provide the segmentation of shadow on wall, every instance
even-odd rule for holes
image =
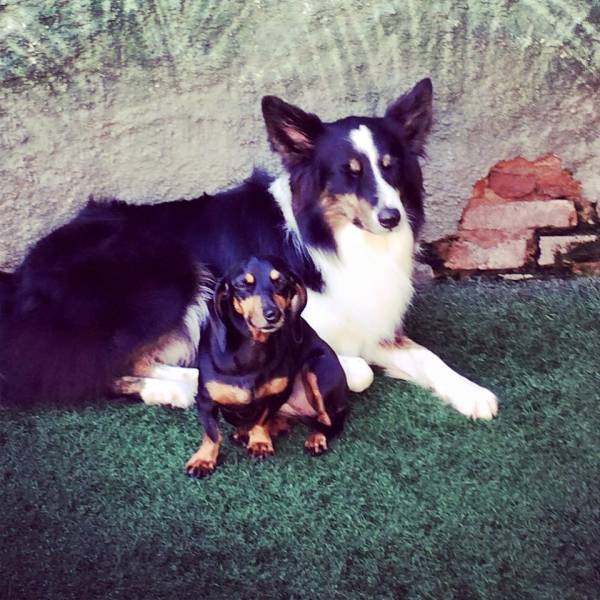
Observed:
[[[275,172],[279,164],[268,148],[259,108],[261,95],[276,94],[329,120],[348,114],[380,114],[388,103],[424,76],[432,77],[435,89],[435,123],[429,144],[425,173],[428,196],[426,240],[436,240],[454,233],[472,184],[497,161],[508,156],[537,157],[551,152],[562,157],[583,187],[584,197],[600,199],[600,103],[596,100],[600,77],[600,10],[595,0],[528,0],[485,3],[476,0],[424,3],[417,0],[365,3],[225,0],[221,2],[189,2],[182,0],[42,3],[31,0],[6,0],[0,4],[0,220],[0,269],[14,268],[31,243],[72,216],[89,196],[148,202],[194,197],[241,181],[256,164]]]

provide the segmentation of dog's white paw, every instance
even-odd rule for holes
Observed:
[[[199,374],[199,370],[196,368],[186,367],[188,368],[179,367],[182,379],[181,380],[187,383],[197,389],[198,384]]]
[[[454,384],[451,389],[444,395],[444,399],[463,415],[473,419],[479,419],[490,420],[497,416],[498,410],[498,402],[497,398],[491,391],[476,384],[466,379],[462,379],[464,380]]]
[[[142,376],[158,379],[163,379],[181,382],[197,388],[198,382],[199,372],[197,368],[185,367],[180,367],[162,364],[156,364],[142,372]]]
[[[344,371],[349,389],[353,392],[361,392],[365,390],[372,384],[374,377],[373,371],[366,361],[362,358],[358,357],[339,356],[340,363]]]
[[[146,379],[139,393],[144,403],[148,405],[163,405],[186,409],[194,405],[195,400],[193,387],[177,381],[168,380]]]

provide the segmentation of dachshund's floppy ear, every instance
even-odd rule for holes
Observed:
[[[229,303],[231,302],[231,291],[230,286],[225,278],[220,280],[215,290],[213,297],[213,302],[214,314],[212,320],[213,328],[218,344],[219,348],[223,353],[226,349],[227,345],[228,326],[227,323],[228,320],[227,315]]]
[[[293,289],[290,305],[290,313],[292,321],[292,330],[294,341],[299,344],[302,343],[303,337],[303,330],[300,316],[306,305],[307,301],[307,292],[306,288],[298,276],[292,273],[289,273],[289,277],[292,283]]]

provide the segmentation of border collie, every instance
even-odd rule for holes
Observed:
[[[327,124],[315,116],[272,96],[263,97],[262,108],[271,147],[282,159],[285,173],[273,181],[260,172],[236,189],[191,200],[132,207],[122,202],[90,202],[74,219],[37,243],[5,286],[0,323],[0,367],[5,399],[21,405],[36,401],[77,401],[110,391],[138,393],[146,403],[187,407],[193,405],[198,371],[191,369],[203,323],[207,320],[206,304],[213,279],[221,276],[232,265],[254,255],[275,255],[283,258],[308,286],[308,302],[303,317],[340,356],[350,389],[360,392],[369,386],[374,376],[370,364],[382,367],[390,375],[428,388],[467,417],[489,419],[497,414],[497,401],[494,394],[454,372],[439,358],[403,335],[402,323],[413,293],[411,276],[418,235],[424,222],[422,177],[419,161],[432,120],[432,84],[427,78],[390,105],[382,118],[350,116]]]

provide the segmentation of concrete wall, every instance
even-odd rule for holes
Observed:
[[[377,113],[419,78],[431,75],[435,88],[436,121],[426,164],[429,222],[425,236],[434,239],[453,232],[472,185],[498,160],[520,154],[530,159],[548,152],[557,153],[581,181],[586,196],[600,200],[600,6],[596,0],[517,0],[424,2],[419,0],[365,2],[328,0],[72,0],[68,2],[0,0],[0,268],[13,268],[31,242],[72,215],[90,194],[142,202],[190,197],[243,180],[255,163],[275,171],[279,165],[268,149],[259,110],[260,96],[275,93],[330,120],[350,113]]]

